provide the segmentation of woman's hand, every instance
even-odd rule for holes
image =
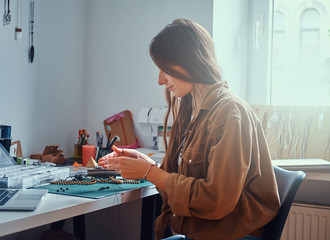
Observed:
[[[110,152],[112,153],[106,155],[98,160],[99,166],[101,166],[102,166],[103,162],[108,159],[120,156],[125,156],[134,158],[138,158],[140,153],[137,151],[133,149],[128,149],[120,148],[122,149],[115,147],[117,146],[113,146],[112,148],[113,152]],[[101,162],[101,165],[100,164]]]
[[[98,165],[110,170],[114,170],[120,174],[123,178],[128,179],[143,179],[145,175],[146,171],[147,171],[151,164],[155,164],[155,161],[154,161],[145,155],[133,149],[120,149],[114,146],[112,146],[113,152],[99,159]]]
[[[106,160],[104,165],[102,166],[110,170],[114,170],[118,173],[125,179],[143,179],[147,170],[151,164],[142,159],[138,159],[130,157],[122,156],[118,156],[120,157],[116,157],[110,158]]]
[[[99,159],[98,164],[110,170],[114,170],[120,174],[125,179],[144,179],[146,176],[146,180],[147,180],[155,184],[160,190],[165,191],[167,179],[169,175],[167,172],[157,167],[157,166],[156,162],[147,156],[133,149],[120,149],[114,146],[112,146],[113,152]],[[151,166],[155,164],[156,166]]]
[[[110,152],[112,153],[106,155],[98,160],[99,166],[103,166],[104,162],[107,160],[115,157],[124,156],[138,159],[138,158],[142,159],[151,164],[155,164],[157,163],[146,155],[136,150],[132,149],[116,148],[118,147],[114,146],[112,148],[113,152]]]

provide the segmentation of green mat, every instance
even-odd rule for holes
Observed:
[[[37,186],[33,187],[33,189],[47,189],[51,193],[67,195],[96,199],[105,197],[113,195],[130,190],[142,188],[154,185],[151,182],[140,180],[142,182],[138,184],[122,183],[124,184],[102,183],[98,183],[90,185],[61,185],[49,184]],[[110,188],[103,189],[108,186]]]

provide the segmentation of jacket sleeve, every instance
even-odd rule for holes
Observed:
[[[174,213],[181,216],[192,216],[207,219],[220,219],[232,212],[237,204],[244,187],[251,159],[252,145],[252,129],[249,123],[242,123],[240,114],[233,114],[222,123],[215,121],[209,123],[208,128],[208,135],[205,146],[205,152],[208,153],[208,165],[206,178],[200,179],[185,176],[181,174],[171,173],[168,179],[166,187],[166,191],[168,199],[168,203]]]

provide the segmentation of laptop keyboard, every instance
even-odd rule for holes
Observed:
[[[3,206],[7,201],[11,199],[11,197],[19,190],[0,190],[0,206]]]

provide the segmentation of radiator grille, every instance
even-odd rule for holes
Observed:
[[[294,203],[292,206],[281,237],[281,240],[330,240],[330,207],[327,207],[310,205]]]

